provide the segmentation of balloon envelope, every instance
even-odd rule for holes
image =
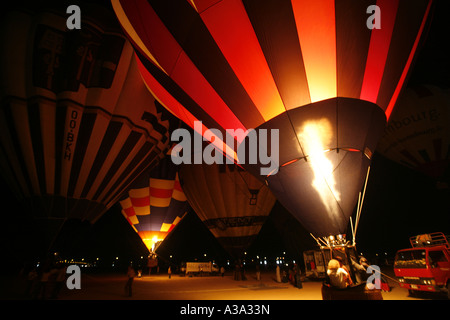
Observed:
[[[449,147],[450,143],[450,91],[435,86],[423,85],[406,89],[399,99],[395,109],[384,132],[377,149],[384,156],[396,162],[419,171],[431,177],[438,179],[442,177],[448,167],[450,159]]]
[[[256,237],[275,203],[276,199],[271,192],[265,185],[243,169],[235,165],[199,164],[182,164],[180,171],[180,179],[188,200],[191,206],[206,226],[230,255],[235,258],[240,258]]]
[[[214,2],[197,0],[168,3],[157,1],[130,1],[112,0],[113,6],[117,16],[138,54],[141,73],[149,88],[163,105],[233,159],[266,182],[280,202],[315,234],[321,236],[345,232],[348,221],[356,203],[374,149],[405,81],[431,9],[431,0],[409,2],[394,0],[377,1],[382,27],[378,29],[371,26],[371,15],[366,12],[374,1],[329,0],[325,1],[229,0]],[[250,128],[257,129],[258,141],[253,141],[261,151],[265,146],[276,157],[271,159],[276,170],[262,175],[260,170],[266,163],[251,164],[239,156],[238,148],[249,148],[242,143]],[[279,130],[279,142],[275,139],[269,148],[261,143],[261,129]],[[198,120],[203,121],[199,127],[193,124]],[[219,129],[212,133],[208,128]]]
[[[144,174],[135,181],[126,198],[120,201],[122,209],[122,213],[127,220],[140,237],[150,251],[154,252],[159,245],[163,242],[166,237],[175,227],[179,223],[186,213],[189,207],[186,197],[180,185],[178,174],[178,167],[171,162],[170,157],[165,157],[160,164],[148,173]]]
[[[117,201],[124,190],[145,169],[154,165],[169,147],[168,121],[161,121],[161,115],[154,103],[154,99],[143,84],[132,47],[123,35],[113,13],[87,4],[83,8],[81,30],[68,30],[66,26],[67,13],[54,10],[21,10],[7,12],[1,22],[1,42],[3,47],[0,60],[2,72],[0,77],[2,107],[0,111],[0,163],[2,172],[11,187],[17,195],[31,203],[33,216],[45,218],[74,218],[94,222]]]

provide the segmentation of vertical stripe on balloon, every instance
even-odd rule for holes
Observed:
[[[311,98],[311,102],[315,102],[335,97],[337,92],[336,73],[336,42],[335,19],[335,11],[334,0],[313,1],[299,0],[293,0],[292,5],[298,32],[309,88]]]

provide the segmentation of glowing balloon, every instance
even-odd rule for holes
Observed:
[[[122,213],[127,220],[140,237],[150,251],[154,252],[167,236],[181,220],[187,212],[189,206],[185,195],[180,185],[178,177],[178,167],[171,163],[170,157],[165,157],[160,164],[150,172],[139,177],[130,189],[126,198],[120,201],[122,209]]]
[[[318,1],[296,0],[241,0],[205,1],[199,0],[172,2],[138,0],[112,0],[113,7],[121,24],[137,52],[141,72],[148,87],[166,108],[213,143],[218,149],[266,182],[279,201],[315,235],[320,236],[345,232],[359,192],[363,185],[372,154],[403,86],[424,30],[431,8],[431,0],[414,1],[382,0],[375,2],[381,14],[381,29],[376,29],[377,23],[368,23],[373,16],[366,11],[373,1],[330,0]],[[251,127],[257,130],[257,140],[250,141],[250,146],[256,145],[260,151],[266,148],[277,153],[275,170],[261,176],[261,169],[268,165],[260,160],[256,165],[239,156],[239,148],[249,148],[249,143],[244,138]],[[279,129],[279,140],[269,140],[270,146],[261,144],[262,128],[272,132]],[[194,122],[201,119],[202,125],[195,128]],[[221,133],[212,132],[207,129],[217,129]]]

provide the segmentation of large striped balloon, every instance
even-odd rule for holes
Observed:
[[[345,232],[378,140],[406,79],[430,13],[432,0],[359,0],[221,0],[162,1],[154,0],[112,0],[114,11],[137,52],[141,72],[147,85],[161,103],[194,129],[194,121],[201,120],[202,124],[197,131],[206,136],[208,128],[219,129],[224,138],[231,130],[263,129],[279,129],[279,159],[272,174],[266,174],[262,177],[281,203],[311,231],[320,236]],[[213,143],[231,158],[242,163],[247,159],[239,159],[236,151],[242,144],[245,134],[241,134],[225,146],[217,137]],[[262,164],[245,166],[248,170],[259,176]],[[379,21],[381,28],[372,28],[374,14],[376,27]],[[379,10],[373,12],[374,4]]]
[[[151,252],[155,251],[166,237],[182,219],[186,213],[189,207],[186,197],[180,185],[178,174],[178,167],[171,163],[170,156],[163,159],[159,165],[147,174],[144,174],[134,182],[126,198],[120,201],[123,215],[141,238],[144,243]]]
[[[74,218],[94,222],[118,200],[120,196],[133,180],[146,169],[156,164],[167,150],[169,144],[168,121],[163,121],[152,96],[148,91],[142,81],[132,47],[122,33],[113,13],[85,5],[82,12],[82,25],[80,30],[68,30],[66,26],[67,13],[54,10],[21,10],[8,12],[1,22],[1,57],[0,162],[2,174],[20,198],[31,199],[33,216],[47,218]]]

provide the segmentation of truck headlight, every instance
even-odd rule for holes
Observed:
[[[422,279],[422,283],[428,285],[435,285],[435,280],[433,279]]]

